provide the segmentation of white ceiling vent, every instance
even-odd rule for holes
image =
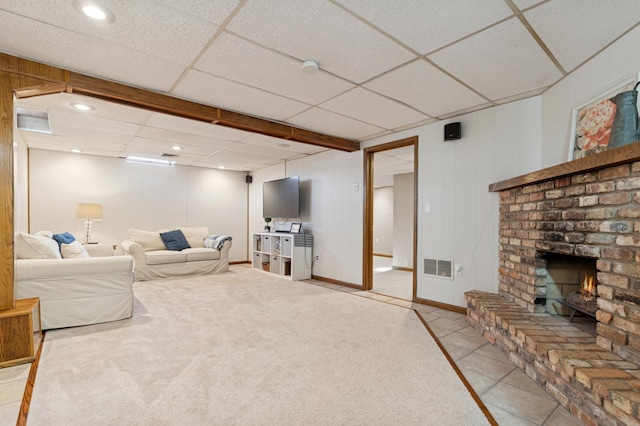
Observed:
[[[48,112],[34,110],[18,107],[17,110],[17,127],[21,130],[52,134]]]
[[[453,260],[448,260],[426,259],[425,257],[423,267],[423,274],[428,275],[435,276],[441,278],[453,279]]]

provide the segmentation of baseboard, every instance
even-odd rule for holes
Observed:
[[[392,266],[393,271],[394,270],[398,270],[410,272],[413,272],[414,270],[413,268],[397,266]]]
[[[333,284],[339,285],[355,289],[363,289],[362,285],[359,285],[342,281],[315,275],[312,275],[312,279]]]
[[[434,307],[441,309],[450,311],[466,315],[467,311],[466,307],[462,307],[434,301],[428,300],[429,299],[415,298],[414,302]]]
[[[250,262],[245,260],[246,261],[239,261],[229,262],[229,265],[237,265],[246,264],[250,264]]]
[[[376,256],[388,258],[393,258],[393,255],[386,254],[374,253],[373,252],[373,256]]]

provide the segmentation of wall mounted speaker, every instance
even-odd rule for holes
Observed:
[[[248,184],[251,184],[253,180],[253,177],[251,175],[247,175],[245,178],[245,182]]]
[[[454,140],[462,138],[461,137],[461,123],[459,122],[454,122],[452,123],[446,124],[444,127],[444,141]]]

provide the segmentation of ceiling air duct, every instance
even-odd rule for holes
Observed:
[[[39,111],[18,107],[17,110],[17,127],[21,130],[52,134],[48,112]]]

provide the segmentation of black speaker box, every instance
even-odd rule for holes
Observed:
[[[454,122],[452,123],[446,124],[444,127],[444,141],[454,140],[462,138],[461,137],[461,123],[459,122]]]
[[[251,184],[253,180],[252,176],[251,175],[247,175],[245,179],[245,181],[247,184]]]

